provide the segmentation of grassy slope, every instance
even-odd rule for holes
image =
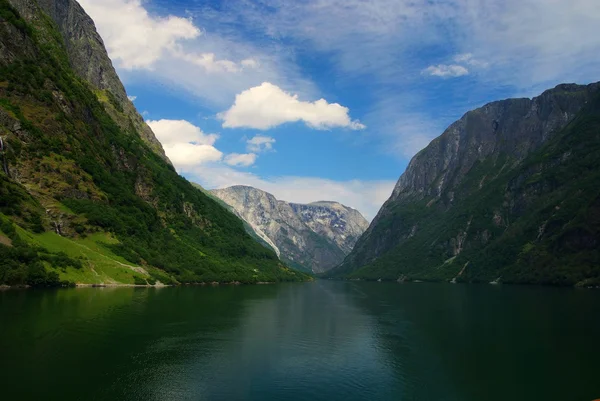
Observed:
[[[69,266],[63,269],[59,268],[53,268],[59,275],[60,279],[76,283],[99,284],[135,284],[134,276],[144,280],[150,277],[142,267],[134,265],[109,250],[105,245],[119,243],[110,234],[98,233],[83,239],[72,239],[63,237],[51,232],[46,232],[42,234],[33,234],[20,229],[17,234],[28,243],[42,247],[50,252],[63,252],[72,258],[81,260],[85,268],[77,269]]]
[[[593,102],[568,126],[541,149],[531,155],[515,169],[503,168],[513,162],[508,155],[499,155],[474,166],[459,189],[452,207],[446,208],[441,202],[431,205],[428,200],[396,204],[390,216],[379,224],[378,229],[385,230],[401,222],[399,236],[406,236],[397,246],[373,262],[350,273],[345,273],[347,277],[371,279],[396,279],[402,275],[412,279],[487,282],[498,279],[507,283],[533,283],[563,285],[586,285],[600,283],[600,127],[600,98]],[[466,233],[463,251],[455,256],[451,251],[451,244],[461,232]],[[417,233],[409,238],[406,232],[416,225]]]
[[[0,68],[0,107],[7,118],[21,124],[20,132],[11,130],[12,122],[0,129],[8,149],[5,153],[11,172],[10,178],[0,172],[0,210],[17,227],[7,229],[19,237],[14,247],[0,246],[0,283],[40,285],[55,285],[59,281],[50,268],[44,274],[44,266],[57,262],[63,264],[58,275],[62,278],[94,282],[99,278],[91,271],[90,262],[101,278],[130,284],[136,275],[119,264],[142,265],[159,277],[175,277],[179,282],[230,281],[254,282],[261,281],[302,280],[307,277],[283,266],[274,254],[252,240],[244,231],[242,222],[210,198],[195,189],[142,141],[133,125],[124,128],[109,116],[119,112],[107,94],[92,89],[72,72],[60,35],[51,20],[43,14],[38,15],[33,26],[21,19],[5,0],[0,0],[0,40],[12,53],[21,55],[17,60]],[[100,231],[105,238],[117,239],[100,245],[97,235]],[[59,222],[63,237],[50,233]]]

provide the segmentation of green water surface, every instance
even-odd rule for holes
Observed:
[[[312,283],[247,286],[156,288],[83,288],[79,289],[8,291],[0,292],[0,400],[433,400],[499,400],[589,401],[600,397],[600,291],[535,287],[411,283],[407,284],[317,281]]]

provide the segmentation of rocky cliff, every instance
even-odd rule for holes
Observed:
[[[224,189],[213,190],[210,192],[232,207],[236,214],[246,221],[261,238],[275,249],[281,259],[293,266],[317,273],[324,272],[340,263],[351,250],[358,238],[369,224],[358,211],[335,202],[318,202],[307,204],[298,204],[277,200],[273,195],[252,187],[242,186],[234,186]]]
[[[36,2],[29,0],[10,0],[11,4],[25,20],[34,21],[47,16],[51,18],[62,37],[70,65],[76,74],[91,84],[100,94],[99,98],[103,103],[107,111],[111,116],[121,127],[125,132],[130,124],[134,126],[135,130],[152,150],[169,162],[160,143],[128,97],[108,55],[101,37],[96,30],[94,22],[75,0],[40,0]],[[39,14],[40,9],[45,15]]]
[[[160,146],[127,97],[91,20],[76,2],[69,0],[0,0],[0,203],[0,284],[42,286],[53,286],[77,283],[90,284],[136,284],[218,282],[252,282],[302,280],[308,276],[285,267],[273,252],[263,247],[246,234],[242,221],[177,174],[164,155]]]
[[[431,280],[529,282],[564,284],[583,284],[598,274],[597,252],[591,249],[599,243],[597,223],[598,185],[588,185],[599,173],[598,138],[600,127],[597,123],[600,83],[583,86],[565,83],[532,99],[512,99],[494,102],[467,113],[413,158],[399,180],[392,194],[348,257],[332,274],[355,277],[396,279],[405,277]]]

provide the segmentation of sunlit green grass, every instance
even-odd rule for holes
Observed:
[[[24,230],[20,227],[16,227],[18,233],[21,238],[32,245],[40,246],[51,252],[63,252],[73,258],[81,260],[84,266],[81,270],[70,267],[59,269],[46,266],[58,273],[61,280],[66,280],[77,283],[96,284],[134,284],[134,276],[144,280],[149,277],[140,266],[132,264],[121,257],[114,254],[105,244],[115,244],[119,242],[108,233],[98,233],[90,235],[82,239],[72,239],[64,237],[52,232],[47,232],[40,234],[34,234]]]

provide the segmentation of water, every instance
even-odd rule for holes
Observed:
[[[368,283],[319,281],[315,283],[207,288],[199,287],[153,289],[75,289],[51,291],[0,291],[0,398],[7,400],[392,400],[526,400],[589,401],[600,397],[600,291],[533,287],[475,285]]]

